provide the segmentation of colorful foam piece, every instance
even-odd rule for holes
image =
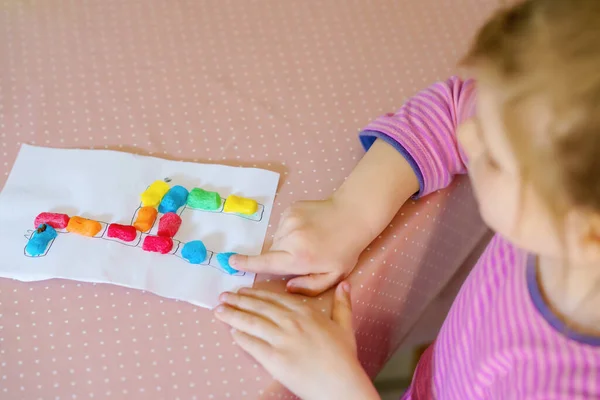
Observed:
[[[166,193],[170,190],[170,186],[166,182],[161,180],[157,180],[150,185],[140,196],[143,208],[147,206],[153,207],[157,207],[161,202]]]
[[[145,237],[141,248],[145,251],[158,253],[162,254],[166,254],[170,252],[173,248],[173,240],[169,237],[163,237],[150,235]]]
[[[234,195],[231,195],[227,197],[224,207],[224,212],[229,213],[234,213],[246,215],[250,215],[255,214],[258,210],[258,204],[255,200]]]
[[[125,242],[130,242],[134,240],[137,236],[137,231],[135,227],[130,225],[122,225],[113,223],[109,225],[107,235],[109,238],[113,238],[121,240]]]
[[[67,214],[58,213],[42,212],[35,218],[34,227],[38,227],[43,224],[49,225],[56,229],[65,229],[69,222],[70,218]]]
[[[224,204],[219,193],[195,187],[191,192],[182,186],[177,185],[171,188],[169,184],[170,180],[156,180],[140,195],[142,206],[137,211],[135,219],[131,226],[114,223],[109,224],[77,216],[70,217],[66,214],[45,212],[40,213],[35,219],[35,225],[39,228],[31,235],[25,250],[27,255],[36,256],[44,255],[48,250],[48,246],[57,236],[57,229],[64,229],[68,232],[90,237],[100,237],[99,233],[105,228],[107,237],[125,242],[133,242],[138,236],[138,232],[143,232],[142,250],[163,254],[174,253],[175,243],[181,243],[173,239],[181,227],[182,219],[177,213],[181,207],[211,211],[222,212],[243,215],[252,215],[258,213],[259,205],[256,200],[234,195],[228,196]],[[183,244],[180,257],[192,264],[201,264],[207,261],[209,252],[202,241],[198,240]],[[216,254],[216,260],[223,271],[232,275],[240,272],[231,266],[230,259],[236,253],[226,252]],[[147,234],[153,229],[159,212],[163,214],[158,225],[157,233],[152,235]]]
[[[182,186],[177,185],[173,187],[166,193],[162,199],[158,208],[158,211],[165,214],[171,212],[176,213],[179,208],[186,205],[189,193],[187,189]]]
[[[191,241],[185,244],[182,250],[181,254],[183,258],[191,264],[200,264],[206,260],[207,254],[207,249],[202,241],[197,240],[195,241]]]
[[[26,246],[26,253],[31,256],[35,257],[43,255],[46,251],[50,242],[57,237],[57,233],[55,229],[49,224],[40,224],[36,230],[33,233]]]
[[[139,209],[136,219],[133,225],[138,231],[142,232],[146,232],[150,230],[154,224],[156,220],[158,212],[155,207],[147,206]]]
[[[191,208],[209,211],[214,211],[218,210],[221,206],[221,197],[219,193],[211,191],[207,191],[203,189],[199,188],[194,188],[189,194],[187,201],[187,206]]]
[[[227,252],[225,253],[221,253],[217,254],[217,260],[221,268],[226,272],[231,275],[236,273],[239,271],[230,266],[229,261],[231,257],[237,253]]]
[[[79,216],[75,216],[70,218],[69,222],[66,228],[67,232],[78,234],[83,236],[92,237],[96,236],[102,229],[101,223],[97,221],[88,219]]]
[[[158,232],[158,236],[165,237],[174,237],[181,225],[182,221],[180,216],[173,212],[169,212],[171,213],[164,214],[161,218],[159,222]]]

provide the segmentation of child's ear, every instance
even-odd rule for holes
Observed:
[[[590,234],[591,240],[600,244],[600,214],[595,213],[591,216],[590,225]]]
[[[586,213],[580,217],[584,218],[582,226],[582,235],[580,241],[584,257],[591,263],[600,263],[600,214],[595,212],[593,213]]]

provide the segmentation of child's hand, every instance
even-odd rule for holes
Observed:
[[[364,241],[365,229],[361,224],[360,217],[354,214],[351,207],[347,207],[345,201],[335,198],[323,201],[299,202],[286,210],[281,219],[270,250],[262,255],[253,257],[235,256],[230,259],[232,266],[242,271],[288,275],[305,275],[291,279],[287,285],[289,291],[308,295],[316,295],[328,289],[346,277],[356,265],[360,254],[369,241]]]
[[[331,319],[323,313],[313,310],[298,296],[251,289],[242,289],[237,293],[223,293],[220,299],[224,304],[215,309],[215,316],[232,327],[232,335],[237,344],[250,354],[277,380],[298,396],[305,400],[322,399],[380,399],[367,376],[361,367],[356,354],[356,344],[352,327],[350,292],[350,285],[344,282],[336,290]]]
[[[304,275],[288,281],[288,291],[309,295],[316,295],[333,286],[348,275],[356,265],[359,255],[376,236],[387,226],[402,204],[419,189],[419,182],[411,166],[395,148],[384,141],[378,139],[356,167],[345,182],[330,200],[298,203],[287,210],[281,220],[270,251],[262,255],[254,257],[234,256],[229,261],[237,269],[250,272],[290,275]]]

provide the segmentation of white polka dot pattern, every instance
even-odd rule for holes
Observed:
[[[326,197],[343,181],[362,154],[356,132],[376,116],[397,109],[407,97],[431,82],[449,76],[475,27],[495,4],[495,0],[345,1],[218,0],[214,1],[53,0],[24,2],[0,0],[0,186],[4,183],[21,143],[60,147],[106,148],[192,161],[263,167],[283,174],[272,224],[291,201]],[[0,279],[0,398],[18,399],[146,398],[161,399],[293,398],[232,343],[227,329],[215,322],[209,311],[134,290],[56,280],[29,284]],[[355,314],[361,359],[371,375],[376,373],[426,307],[447,282],[484,232],[464,178],[451,189],[405,208],[388,229],[369,247],[353,277]],[[282,279],[261,277],[259,284],[282,288]],[[328,311],[329,296],[312,300],[316,307]]]

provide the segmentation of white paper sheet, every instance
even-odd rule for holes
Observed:
[[[60,278],[89,282],[108,283],[149,291],[164,297],[180,299],[197,305],[211,308],[217,304],[218,293],[253,284],[254,274],[228,275],[217,266],[216,252],[233,252],[251,255],[260,254],[264,241],[279,178],[277,173],[264,170],[172,161],[111,151],[50,149],[24,145],[21,150],[0,197],[0,276],[26,281]],[[142,250],[142,241],[136,246],[107,239],[105,234],[92,238],[60,231],[45,255],[40,257],[28,257],[24,251],[36,217],[40,212],[54,212],[83,217],[107,223],[131,224],[136,210],[140,205],[140,195],[153,181],[170,178],[170,186],[180,185],[190,190],[196,187],[218,192],[223,199],[232,194],[255,199],[260,204],[258,213],[251,218],[220,212],[180,209],[182,224],[174,238],[183,244],[193,240],[202,240],[208,250],[215,253],[209,265],[192,265],[180,257],[181,247],[176,254],[156,254]]]

